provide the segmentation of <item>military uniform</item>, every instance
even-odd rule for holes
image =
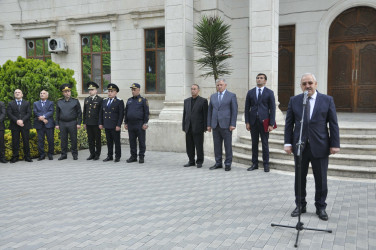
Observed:
[[[137,160],[137,137],[139,144],[139,154],[138,154],[141,164],[143,161],[146,149],[146,143],[145,145],[146,135],[146,131],[141,127],[148,124],[149,116],[149,107],[147,99],[140,96],[139,94],[138,96],[134,96],[128,99],[126,104],[124,122],[128,127],[129,140],[130,144],[130,149],[131,157],[128,162],[135,161]],[[131,88],[138,87],[139,89],[140,85],[138,84],[133,84]]]
[[[56,126],[59,126],[60,131],[61,143],[61,157],[58,159],[66,159],[67,155],[68,147],[68,132],[70,137],[71,143],[71,149],[73,158],[77,159],[78,154],[77,145],[77,125],[81,125],[82,119],[82,113],[80,104],[78,100],[74,98],[70,97],[67,101],[65,98],[62,98],[57,101],[56,108]]]
[[[116,131],[116,127],[121,127],[122,122],[124,115],[124,102],[119,98],[115,96],[113,99],[107,98],[103,99],[100,111],[99,118],[99,124],[104,126],[106,135],[108,151],[108,157],[104,161],[113,160],[113,145],[115,142],[115,161],[119,161],[121,157],[120,132],[122,131]],[[108,89],[115,85],[118,91],[118,87],[114,84],[108,84]]]
[[[102,106],[103,98],[97,95],[93,96],[86,97],[84,101],[83,116],[83,122],[86,126],[90,155],[89,159],[98,160],[101,153],[101,131],[99,128],[99,114]],[[99,86],[93,82],[89,87],[89,89],[98,88]]]

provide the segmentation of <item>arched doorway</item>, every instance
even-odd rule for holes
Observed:
[[[332,22],[329,32],[329,52],[328,75],[328,94],[333,96],[338,111],[355,112],[376,112],[376,9],[368,7],[356,7],[347,10],[342,13]]]

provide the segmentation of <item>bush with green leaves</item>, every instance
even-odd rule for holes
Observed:
[[[31,105],[36,101],[40,99],[39,96],[41,90],[45,90],[49,92],[49,100],[56,102],[60,98],[62,97],[62,93],[59,88],[64,83],[69,83],[72,87],[72,96],[77,96],[76,83],[75,79],[73,77],[74,71],[70,69],[63,69],[57,64],[49,60],[46,62],[36,59],[26,59],[22,57],[18,57],[16,61],[8,60],[4,65],[0,66],[0,100],[2,101],[7,105],[10,101],[14,99],[14,89],[21,89],[23,92],[23,98],[31,103]],[[10,121],[6,121],[6,128],[9,122]]]

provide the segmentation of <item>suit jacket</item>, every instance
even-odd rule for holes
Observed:
[[[115,97],[112,102],[111,105],[107,106],[108,98],[103,99],[102,106],[100,107],[102,107],[99,114],[99,125],[103,125],[105,129],[115,129],[117,125],[118,126],[121,127],[124,115],[124,104],[123,100],[119,99],[120,98]]]
[[[191,97],[184,100],[184,106],[182,124],[182,130],[186,132],[187,133],[188,132],[190,127],[191,127],[192,133],[196,134],[205,132],[207,129],[207,121],[208,105],[208,101],[204,98],[198,96],[192,109],[191,108],[191,103],[193,98]]]
[[[238,107],[236,96],[235,94],[230,92],[227,89],[222,98],[221,104],[219,104],[218,97],[218,93],[211,94],[208,110],[207,126],[209,126],[214,129],[218,123],[220,128],[228,128],[231,126],[236,127]]]
[[[1,131],[5,130],[4,119],[5,121],[6,113],[5,105],[4,103],[0,101],[0,131]]]
[[[43,127],[43,123],[47,129],[48,128],[52,128],[55,126],[53,118],[54,108],[54,104],[52,101],[48,100],[47,99],[43,108],[42,105],[42,104],[40,100],[33,103],[33,110],[35,119],[34,120],[34,128],[39,129],[41,129]],[[38,120],[39,115],[40,116],[44,116],[47,119],[48,123],[46,124],[45,125],[44,122]]]
[[[29,129],[31,128],[31,124],[30,120],[31,116],[31,110],[30,103],[27,101],[23,99],[19,109],[17,103],[14,99],[8,104],[7,111],[8,116],[10,120],[10,123],[9,128],[12,129],[22,128],[17,125],[17,120],[23,120],[24,125],[23,129]]]
[[[96,125],[98,126],[99,117],[100,109],[101,111],[101,106],[103,102],[103,98],[97,95],[93,98],[89,97],[86,97],[84,101],[83,118],[83,124],[90,125]]]
[[[275,123],[275,114],[276,110],[274,92],[268,88],[264,87],[260,100],[257,99],[257,94],[258,96],[257,89],[256,87],[248,91],[246,98],[245,107],[245,123],[250,123],[248,124],[254,125],[256,121],[257,112],[260,120],[270,119],[269,125],[273,126]]]
[[[330,147],[340,147],[339,127],[338,126],[336,111],[334,102],[332,97],[317,92],[315,103],[310,121],[304,118],[302,137],[302,141],[306,143],[309,139],[311,150],[313,157],[318,158],[327,157],[330,153]],[[288,106],[285,125],[285,144],[291,144],[296,155],[297,151],[296,143],[298,143],[301,124],[303,105],[303,94],[291,97]],[[329,125],[329,132],[328,129],[328,123]]]

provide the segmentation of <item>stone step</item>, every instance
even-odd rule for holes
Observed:
[[[364,127],[364,124],[360,124],[356,126],[355,125],[350,127],[351,126],[341,126],[341,124],[339,124],[340,132],[341,136],[342,134],[361,135],[376,135],[376,127],[372,127],[368,125],[367,127]],[[284,127],[284,124],[278,126],[277,131],[284,131],[285,126]]]
[[[338,165],[331,163],[331,159],[328,169],[328,176],[337,176],[346,177],[357,178],[376,179],[376,167],[366,167],[354,166]],[[271,158],[269,160],[269,165],[271,169],[275,169],[287,171],[294,171],[294,162],[291,156],[291,160],[286,160]],[[235,162],[251,166],[251,160],[252,156],[248,154],[244,154],[233,151],[233,162]],[[259,168],[262,169],[262,157],[259,157]],[[312,173],[312,169],[310,165],[309,169],[309,173]]]
[[[340,143],[343,144],[351,144],[370,145],[376,145],[376,135],[366,135],[348,134],[340,134]],[[270,140],[271,139],[281,140],[284,141],[284,131],[282,130],[277,130],[271,132],[269,136]]]
[[[365,167],[373,167],[376,171],[376,155],[359,155],[339,154],[329,156],[329,163],[336,165],[352,166],[356,167],[358,166]],[[269,157],[274,159],[287,160],[293,160],[293,156],[286,154],[283,149],[269,148]],[[252,154],[252,149],[251,145],[240,143],[233,143],[233,151],[239,153],[251,156]],[[263,155],[262,154],[261,147],[259,147],[259,156]]]
[[[376,155],[376,145],[370,145],[350,144],[341,144],[341,149],[339,154],[360,155]],[[281,140],[273,139],[269,139],[269,148],[283,149],[284,142]],[[246,145],[251,145],[252,141],[251,140],[251,136],[240,136],[239,139],[239,143],[248,144]],[[261,145],[261,138],[259,144]]]

